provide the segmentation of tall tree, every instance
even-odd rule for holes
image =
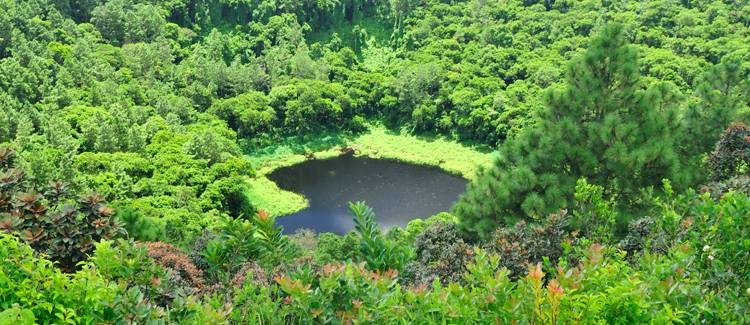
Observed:
[[[678,127],[672,84],[658,84],[644,91],[640,80],[637,50],[627,43],[622,25],[606,25],[601,32],[592,39],[588,50],[569,66],[564,89],[549,91],[546,97],[547,107],[540,113],[538,125],[527,130],[516,139],[504,143],[492,168],[484,169],[453,208],[462,219],[461,228],[470,234],[486,237],[495,227],[523,217],[540,217],[571,204],[577,178],[585,177],[593,184],[607,184],[612,191],[625,198],[644,186],[655,185],[664,178],[679,179],[679,161],[674,149],[674,132]]]
[[[740,57],[733,55],[728,55],[719,63],[708,69],[703,75],[699,82],[696,91],[699,100],[689,107],[686,118],[687,130],[685,134],[691,141],[684,141],[688,155],[695,156],[705,154],[712,150],[714,145],[719,139],[726,128],[733,122],[746,122],[750,116],[750,66]]]

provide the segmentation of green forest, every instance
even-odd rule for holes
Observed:
[[[45,0],[0,0],[0,324],[750,324],[750,2],[742,0]],[[320,161],[348,154],[434,168],[469,181],[451,209],[389,229],[379,226],[380,214],[364,201],[347,202],[353,229],[345,234],[305,230],[287,231],[276,221],[311,205],[304,196],[281,188],[270,177],[275,171],[307,161]]]

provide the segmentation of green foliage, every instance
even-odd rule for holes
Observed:
[[[699,98],[698,102],[689,107],[686,120],[690,130],[686,134],[693,143],[685,148],[690,152],[699,155],[709,152],[714,144],[719,140],[723,130],[729,127],[732,122],[740,122],[747,123],[750,112],[746,103],[750,100],[750,67],[744,62],[748,61],[735,54],[723,57],[721,62],[711,67],[705,71],[697,86],[696,91]]]
[[[91,260],[91,266],[103,277],[117,286],[114,298],[105,302],[112,322],[118,323],[131,322],[163,322],[192,323],[207,319],[219,322],[223,321],[221,313],[209,306],[197,303],[188,294],[195,293],[196,285],[201,286],[196,274],[189,274],[197,270],[191,270],[186,257],[175,255],[176,250],[159,243],[140,245],[122,240],[116,242],[104,241],[97,245],[96,251]]]
[[[35,318],[34,313],[27,309],[22,309],[15,303],[11,308],[7,309],[0,314],[0,323],[5,324],[14,324],[31,325],[35,324]]]
[[[427,229],[437,223],[454,224],[458,224],[458,219],[449,213],[445,212],[441,212],[426,219],[415,219],[409,222],[404,229],[404,233],[402,237],[402,244],[407,245],[413,245],[417,237]]]
[[[747,217],[750,212],[750,201],[746,195],[728,193],[718,202],[705,198],[695,206],[695,223],[691,233],[691,243],[695,252],[700,252],[696,262],[703,271],[709,285],[721,288],[734,288],[729,290],[740,290],[750,279],[750,266],[749,262],[750,242],[744,235],[750,227],[750,221]]]
[[[129,237],[135,240],[142,241],[155,241],[162,237],[164,232],[163,226],[159,225],[151,219],[147,219],[137,211],[131,208],[126,208],[124,209],[117,209],[116,215],[117,219],[121,222]]]
[[[414,246],[416,255],[415,260],[407,264],[407,274],[414,278],[413,284],[429,285],[437,279],[444,285],[461,281],[467,264],[472,254],[470,247],[460,238],[459,233],[454,223],[435,222],[417,236]]]
[[[603,187],[588,183],[585,179],[579,179],[576,184],[575,196],[576,207],[570,222],[571,227],[581,232],[582,235],[598,243],[609,243],[613,239],[617,217],[617,212],[615,211],[616,199],[614,198],[605,199]]]
[[[256,233],[260,243],[260,255],[268,264],[275,265],[284,261],[293,258],[295,254],[292,244],[286,236],[282,234],[282,228],[275,225],[275,218],[271,217],[266,211],[260,210],[254,221],[256,228]]]
[[[668,87],[658,85],[643,91],[639,73],[636,50],[628,44],[622,25],[607,25],[591,42],[589,49],[568,68],[566,88],[548,92],[546,109],[540,113],[540,125],[528,129],[514,141],[505,142],[493,167],[484,171],[469,187],[454,208],[457,215],[462,218],[462,228],[473,235],[486,237],[494,227],[528,216],[537,218],[560,208],[571,206],[577,178],[584,177],[593,184],[609,184],[608,188],[615,194],[630,195],[658,180],[669,177],[680,177],[679,161],[675,151],[673,131],[677,129],[675,106]]]
[[[57,262],[62,270],[69,272],[74,271],[78,263],[84,260],[91,251],[95,242],[104,239],[113,239],[125,233],[114,217],[114,210],[106,206],[102,197],[93,193],[73,201],[68,185],[60,181],[50,182],[48,188],[42,195],[36,194],[35,189],[24,186],[24,171],[13,168],[15,152],[11,149],[3,148],[0,151],[0,176],[0,216],[2,223],[2,230],[7,233],[16,233],[36,250],[49,256],[53,261]]]
[[[749,323],[747,247],[748,184],[745,130],[735,124],[721,141],[722,132],[734,122],[747,123],[750,92],[750,7],[743,1],[635,1],[249,0],[123,0],[101,1],[0,0],[0,143],[17,149],[15,158],[0,148],[0,226],[19,231],[21,240],[0,233],[0,323],[175,323],[186,324],[245,323],[592,324]],[[301,206],[302,198],[268,194],[273,185],[256,178],[243,153],[253,156],[282,137],[321,138],[321,134],[336,134],[316,142],[350,147],[345,137],[377,123],[378,118],[401,132],[414,132],[414,141],[381,128],[359,139],[356,148],[366,155],[434,165],[475,180],[454,211],[470,237],[487,239],[496,229],[530,217],[537,222],[496,231],[498,242],[485,243],[491,253],[475,248],[470,264],[460,250],[467,247],[449,225],[426,220],[383,235],[365,205],[352,206],[359,231],[342,236],[320,234],[314,253],[290,243],[270,216],[258,215],[260,205],[273,201],[274,212]],[[473,175],[487,156],[453,145],[441,136],[500,147],[497,164]],[[120,219],[132,238],[165,243],[95,242],[118,235]],[[561,208],[570,208],[569,229],[561,220],[541,220]],[[691,191],[676,195],[668,178],[679,191],[712,178],[701,196]],[[292,145],[294,153],[307,152],[310,146]],[[566,230],[583,234],[586,238],[569,238]],[[77,193],[102,193],[82,200]],[[177,247],[196,247],[188,256]],[[300,154],[269,165],[288,163]],[[105,200],[118,212],[102,206]]]
[[[513,283],[507,276],[508,270],[498,268],[500,257],[478,249],[474,251],[474,261],[468,264],[463,279],[464,285],[453,284],[444,286],[437,280],[429,287],[401,288],[394,273],[373,273],[356,264],[351,263],[326,265],[315,274],[313,281],[289,276],[278,276],[268,287],[250,283],[234,291],[234,301],[241,307],[234,310],[231,317],[235,322],[249,321],[307,323],[326,322],[409,323],[460,323],[464,324],[507,323],[609,323],[607,324],[674,323],[699,321],[718,322],[736,322],[742,319],[742,313],[728,313],[715,318],[709,306],[698,293],[695,281],[687,272],[673,273],[681,267],[690,267],[689,254],[676,252],[673,257],[650,257],[641,267],[641,272],[635,273],[627,262],[603,255],[601,246],[593,246],[587,249],[580,265],[575,267],[562,267],[554,274],[545,274],[539,266],[530,266],[528,275]]]
[[[724,133],[717,143],[715,149],[710,155],[708,161],[708,169],[712,175],[713,181],[721,181],[740,174],[746,174],[750,165],[750,128],[743,124],[732,124]]]
[[[251,257],[257,256],[259,248],[258,240],[255,236],[255,225],[249,220],[225,218],[217,231],[216,237],[206,242],[206,244],[201,253],[202,260],[206,265],[205,267],[207,280],[210,282],[228,281],[232,273]]]
[[[275,219],[264,211],[260,210],[257,215],[250,220],[238,218],[224,218],[220,226],[215,229],[213,234],[205,235],[196,242],[195,249],[198,250],[193,258],[195,264],[204,268],[207,282],[212,283],[228,283],[248,262],[255,261],[266,267],[274,267],[289,261],[297,255],[295,247],[286,235],[282,234],[282,228],[275,225]]]
[[[349,203],[349,207],[354,219],[355,229],[359,238],[359,246],[360,256],[366,261],[369,268],[373,270],[387,271],[388,270],[403,270],[406,265],[411,258],[411,253],[408,249],[384,238],[375,219],[375,215],[371,208],[363,202]]]
[[[564,253],[566,244],[570,241],[571,237],[566,230],[568,220],[567,211],[563,210],[556,214],[552,214],[540,224],[528,224],[522,221],[511,227],[498,228],[488,242],[484,245],[486,249],[497,254],[501,257],[500,266],[505,268],[509,271],[508,276],[512,279],[517,279],[525,275],[529,265],[534,265],[544,262],[546,267],[553,268]]]
[[[35,257],[32,248],[10,235],[0,234],[0,309],[5,310],[0,317],[3,321],[21,321],[25,323],[93,323],[108,321],[110,310],[105,304],[114,300],[116,290],[115,286],[106,282],[95,270],[87,266],[75,274],[64,274],[49,261]]]
[[[354,233],[348,233],[347,235],[341,236],[331,233],[321,233],[318,237],[318,244],[315,251],[315,260],[322,264],[332,263],[338,261],[354,261],[361,260],[359,248],[359,241],[358,236]]]
[[[101,33],[104,38],[110,42],[116,44],[120,44],[126,42],[151,41],[162,35],[165,23],[164,17],[165,12],[159,7],[148,4],[138,4],[128,0],[115,0],[102,3],[91,12],[91,22]]]
[[[227,121],[228,125],[238,133],[241,137],[250,137],[268,132],[276,117],[276,113],[269,104],[269,99],[261,92],[253,91],[228,99],[219,101],[212,106],[208,111]]]

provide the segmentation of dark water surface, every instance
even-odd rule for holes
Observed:
[[[406,164],[393,161],[354,157],[349,155],[323,160],[313,160],[274,171],[269,177],[283,189],[302,194],[308,198],[310,207],[295,214],[279,217],[276,222],[284,227],[284,233],[291,233],[301,228],[306,228],[321,232],[330,232],[344,235],[355,227],[347,206],[349,201],[365,201],[375,212],[379,225],[384,229],[396,226],[405,226],[411,219],[428,217],[443,211],[447,211],[465,189],[468,180],[447,173],[437,168]]]

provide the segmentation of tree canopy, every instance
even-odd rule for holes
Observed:
[[[670,83],[660,83],[643,90],[638,63],[638,51],[627,42],[622,24],[606,25],[591,41],[588,49],[568,67],[564,88],[549,91],[546,95],[546,108],[540,112],[539,124],[522,132],[515,140],[506,142],[499,148],[499,157],[491,168],[482,172],[456,205],[455,211],[462,219],[462,227],[481,236],[499,226],[527,216],[541,218],[554,211],[571,205],[576,181],[583,177],[596,184],[607,184],[612,193],[622,197],[632,196],[641,188],[657,185],[663,179],[684,180],[675,143],[680,130],[677,115],[674,85]]]

